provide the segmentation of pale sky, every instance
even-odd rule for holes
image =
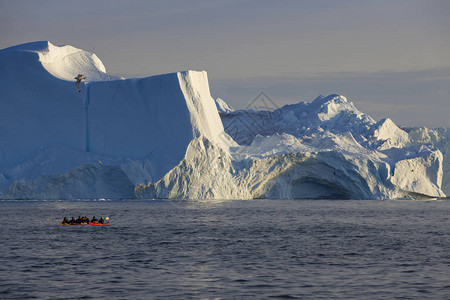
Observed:
[[[95,53],[104,62],[107,72],[128,77],[140,77],[191,69],[208,71],[212,96],[222,98],[235,108],[244,108],[263,90],[278,106],[301,101],[311,101],[320,94],[342,93],[361,110],[376,119],[391,117],[398,125],[411,126],[450,127],[450,1],[442,0],[404,1],[380,0],[276,1],[234,0],[224,1],[210,0],[148,1],[82,0],[74,1],[52,0],[28,1],[24,0],[0,1],[0,49],[27,42],[47,40],[58,46],[67,44]]]

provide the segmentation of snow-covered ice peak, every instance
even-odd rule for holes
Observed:
[[[320,95],[314,99],[311,103],[314,106],[322,106],[332,102],[337,103],[348,103],[348,101],[346,97],[342,95],[336,94],[329,94],[331,95],[323,96],[325,95]]]
[[[18,67],[29,66],[39,62],[45,70],[55,77],[65,80],[72,81],[76,75],[81,74],[85,76],[87,81],[104,81],[121,79],[121,77],[107,74],[105,67],[99,58],[94,54],[74,47],[69,45],[57,46],[48,41],[39,41],[10,47],[0,51],[0,65],[3,60],[8,60],[8,66],[13,67]],[[25,57],[25,64],[23,61]]]
[[[324,131],[328,131],[338,134],[345,132],[351,132],[357,141],[361,142],[366,139],[366,135],[370,134],[369,130],[376,122],[369,116],[361,112],[350,102],[343,96],[333,94],[325,97],[320,96],[310,103],[302,102],[295,104],[286,105],[274,111],[266,111],[262,112],[254,111],[233,111],[226,114],[221,114],[222,120],[227,132],[240,144],[249,145],[257,134],[264,136],[271,135],[275,133],[288,133],[296,137],[301,138],[306,135],[310,135]]]
[[[217,108],[219,113],[229,113],[233,111],[234,111],[222,98],[218,98],[215,100]]]
[[[317,112],[318,118],[322,121],[326,121],[336,117],[339,113],[346,112],[361,114],[354,106],[353,103],[348,103],[347,98],[341,95],[333,94],[326,97],[321,96],[315,99],[310,105],[313,111]]]
[[[401,129],[390,119],[386,118],[381,120],[375,124],[373,132],[373,137],[382,142],[382,144],[377,148],[380,150],[388,149],[394,147],[398,148],[402,148],[411,145],[408,133]]]
[[[355,130],[354,126],[360,127],[362,124],[367,125],[371,125],[376,122],[369,116],[359,111],[352,102],[348,102],[347,98],[341,95],[332,94],[327,96],[320,96],[310,103],[302,102],[296,104],[284,106],[279,110],[283,112],[285,121],[286,120],[296,121],[290,115],[294,115],[303,125],[311,128],[319,126],[323,129],[333,128],[337,128],[341,131],[353,131]]]

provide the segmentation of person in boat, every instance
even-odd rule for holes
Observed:
[[[70,224],[70,221],[66,218],[68,217],[64,217],[63,222],[62,220],[62,224]]]
[[[98,220],[94,215],[90,222],[94,223],[98,223]]]
[[[73,216],[70,221],[70,225],[71,223],[72,225],[76,224],[76,221]]]
[[[81,92],[80,85],[81,80],[82,80],[87,78],[82,75],[80,73],[78,76],[73,79],[76,79],[76,85],[78,89],[79,92]]]
[[[82,219],[80,215],[76,220],[77,225],[78,224],[81,224],[82,223]]]
[[[104,224],[104,219],[102,216],[99,221],[99,223]]]

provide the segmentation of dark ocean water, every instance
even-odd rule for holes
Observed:
[[[0,299],[68,299],[83,298],[106,299],[313,299],[450,299],[450,201],[312,201],[256,200],[219,202],[211,201],[52,201],[0,202]],[[110,216],[110,226],[59,226],[61,218],[80,215]]]

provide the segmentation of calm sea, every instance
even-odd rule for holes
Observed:
[[[450,299],[450,201],[312,201],[265,200],[243,201],[129,201],[0,201],[0,299],[161,299],[430,299]],[[110,226],[59,226],[61,218],[81,215],[110,217]]]

